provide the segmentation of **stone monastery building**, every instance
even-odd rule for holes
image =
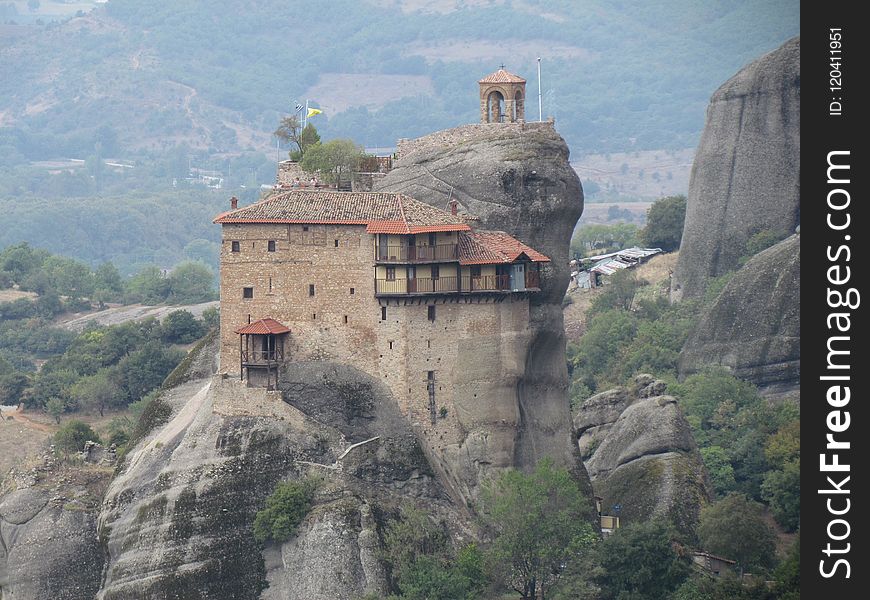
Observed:
[[[458,423],[474,416],[455,414],[464,410],[460,398],[475,399],[478,388],[491,390],[500,383],[487,380],[488,373],[475,371],[474,356],[504,356],[499,373],[522,373],[524,352],[518,352],[529,334],[529,297],[539,291],[541,269],[550,259],[504,232],[471,228],[476,219],[459,214],[454,200],[445,211],[399,193],[347,192],[324,189],[291,189],[239,209],[234,198],[231,209],[214,220],[223,227],[220,266],[221,373],[246,380],[249,386],[275,387],[281,365],[294,361],[330,360],[356,367],[387,385],[403,413],[445,444],[453,443]]]

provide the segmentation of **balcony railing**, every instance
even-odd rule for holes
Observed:
[[[377,261],[422,262],[449,261],[454,261],[458,260],[458,244],[439,244],[432,246],[384,245],[377,245]]]
[[[283,361],[284,357],[283,350],[279,349],[269,350],[247,350],[243,349],[241,355],[242,363],[246,365],[269,365],[267,364]]]
[[[394,294],[417,294],[458,292],[458,278],[454,276],[447,276],[436,278],[394,279],[395,280],[381,279],[376,279],[376,293],[389,295]]]
[[[510,291],[510,276],[505,274],[500,275],[472,276],[462,276],[462,290],[470,292],[479,291]]]

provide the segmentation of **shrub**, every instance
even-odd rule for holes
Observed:
[[[310,510],[316,483],[314,479],[307,479],[279,483],[272,495],[266,501],[266,507],[257,513],[253,525],[255,538],[262,543],[268,540],[279,542],[287,540],[294,534],[297,527],[306,516]]]
[[[65,423],[55,434],[53,438],[53,442],[57,450],[67,454],[80,451],[84,448],[84,444],[88,441],[100,442],[100,438],[87,424],[81,421],[73,419]]]
[[[650,247],[659,247],[666,251],[672,251],[679,248],[683,232],[686,210],[687,200],[685,196],[680,195],[662,198],[656,201],[649,209],[647,215],[647,224],[641,232],[643,243]]]

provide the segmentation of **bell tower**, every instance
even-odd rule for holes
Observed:
[[[525,88],[526,80],[505,70],[502,64],[499,70],[479,80],[481,117],[481,123],[516,122],[525,120],[524,109],[526,92]]]

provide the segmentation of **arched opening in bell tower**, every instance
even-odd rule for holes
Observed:
[[[487,120],[491,123],[504,122],[505,116],[504,108],[505,100],[501,92],[494,90],[488,96]]]

